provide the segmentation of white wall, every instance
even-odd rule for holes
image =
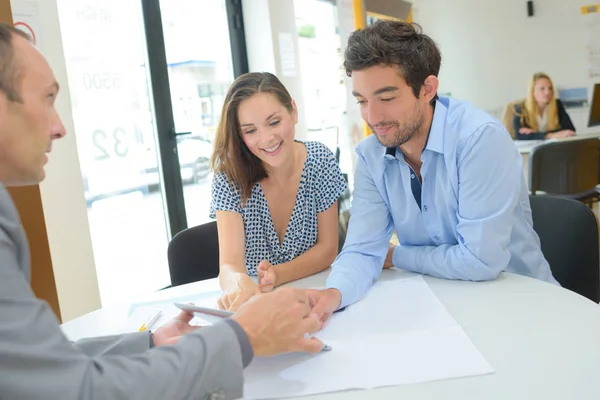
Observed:
[[[242,0],[243,16],[250,72],[270,72],[276,75],[294,98],[299,108],[299,119],[296,129],[296,139],[305,140],[307,135],[306,119],[303,107],[304,103],[302,81],[298,59],[299,55],[294,6],[294,0]],[[280,33],[289,34],[292,40],[292,48],[295,67],[295,75],[291,76],[284,72],[290,69],[284,68],[280,50]]]
[[[556,87],[588,87],[591,93],[593,82],[588,76],[585,47],[586,37],[580,7],[591,3],[585,0],[534,0],[534,17],[527,17],[526,0],[413,0],[413,20],[420,24],[425,32],[439,44],[443,58],[440,76],[440,92],[451,92],[452,96],[466,100],[497,115],[502,112],[505,103],[525,97],[529,77],[536,72],[543,71],[550,75]],[[568,110],[579,133],[587,132],[587,109]]]
[[[100,300],[83,186],[78,156],[64,56],[56,0],[10,0],[15,21],[24,19],[34,28],[38,41],[38,47],[48,60],[62,89],[55,104],[67,130],[67,137],[55,143],[46,168],[47,178],[40,186],[50,249],[62,318],[64,322],[86,313],[100,308]]]

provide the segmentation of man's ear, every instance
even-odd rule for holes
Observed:
[[[421,95],[426,102],[430,102],[434,98],[437,93],[439,85],[439,81],[438,78],[430,74],[425,80],[423,85],[421,89]]]

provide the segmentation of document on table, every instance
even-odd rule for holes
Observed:
[[[549,140],[514,140],[514,143],[517,148],[520,152],[529,152],[535,147],[544,143],[548,141]]]
[[[332,347],[332,351],[311,355],[297,353],[265,358],[256,358],[245,371],[244,399],[268,399],[310,395],[338,391],[400,385],[459,377],[487,374],[494,372],[492,368],[420,276],[376,283],[364,299],[348,307],[345,311],[334,314],[324,329],[314,335]]]

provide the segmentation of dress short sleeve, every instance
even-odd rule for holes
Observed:
[[[330,208],[340,197],[346,189],[347,185],[338,164],[332,151],[323,144],[318,143],[315,150],[316,170],[317,176],[314,191],[316,198],[316,203],[317,213],[323,212]]]
[[[241,205],[241,198],[239,190],[232,184],[224,173],[215,173],[211,189],[211,195],[212,197],[210,207],[210,218],[216,218],[216,211],[233,211],[242,214]]]

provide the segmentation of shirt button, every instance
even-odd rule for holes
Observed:
[[[415,179],[415,175],[413,174],[411,174],[411,179]]]
[[[423,206],[424,211],[427,211],[428,210],[426,205]]]
[[[441,238],[437,235],[435,235],[434,238],[435,240],[439,240]]]

